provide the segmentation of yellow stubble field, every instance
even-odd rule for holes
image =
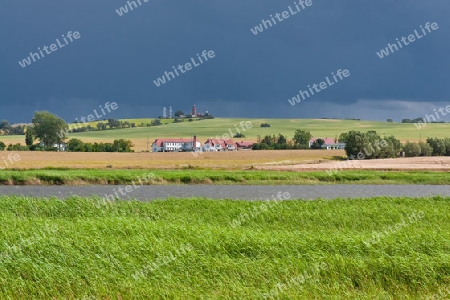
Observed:
[[[249,169],[253,167],[275,166],[316,163],[322,162],[330,160],[335,156],[345,156],[345,150],[282,150],[254,151],[248,150],[246,151],[207,152],[195,154],[187,152],[173,153],[153,153],[149,152],[129,153],[88,153],[66,152],[55,152],[3,151],[1,154],[0,167],[8,169],[37,169],[51,167],[59,168],[64,167],[82,169],[84,168],[95,169],[179,169],[191,167],[218,169]],[[18,154],[20,159],[11,163],[8,159],[9,154],[15,155]]]

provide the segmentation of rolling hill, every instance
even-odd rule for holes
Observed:
[[[355,130],[365,131],[374,130],[382,136],[387,135],[394,135],[403,142],[424,140],[428,137],[450,137],[450,124],[442,123],[428,124],[419,130],[414,124],[406,123],[395,123],[368,121],[325,119],[273,119],[217,118],[199,121],[176,123],[170,123],[159,126],[143,127],[86,132],[69,134],[69,138],[78,138],[86,142],[110,141],[121,138],[133,140],[136,151],[146,150],[148,140],[148,148],[151,149],[151,143],[157,138],[169,137],[176,138],[182,137],[187,138],[196,135],[199,140],[203,142],[210,137],[221,137],[225,134],[231,135],[237,133],[237,129],[246,136],[235,140],[243,140],[256,141],[257,136],[276,135],[280,133],[292,139],[295,129],[302,129],[310,131],[314,137],[329,138],[338,137],[340,133]],[[8,144],[20,142],[24,144],[24,136],[1,136],[0,140]],[[152,119],[123,119],[122,121],[133,122],[137,124],[144,123],[150,123]],[[260,127],[260,123],[269,123],[272,127]],[[251,122],[252,128],[245,128],[246,122]],[[243,122],[245,131],[240,127],[240,122]],[[91,123],[91,126],[96,126],[96,123]]]

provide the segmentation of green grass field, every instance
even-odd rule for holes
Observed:
[[[266,185],[287,184],[303,185],[308,184],[433,184],[446,185],[450,184],[450,177],[447,172],[427,171],[380,171],[360,170],[340,171],[330,175],[325,171],[299,172],[285,171],[281,172],[253,170],[244,171],[232,170],[199,170],[195,169],[177,170],[106,170],[84,169],[80,170],[66,169],[40,169],[38,170],[4,170],[0,172],[0,184],[8,185],[12,184],[17,185],[35,184],[52,185],[109,184],[130,184],[134,181],[138,184],[138,178],[143,178],[144,174],[149,179],[148,184],[228,184],[237,185],[262,184]]]
[[[216,119],[196,121],[194,122],[172,123],[161,126],[140,128],[123,129],[108,131],[77,133],[72,136],[81,138],[85,137],[92,138],[96,137],[114,139],[118,138],[137,139],[144,139],[149,135],[151,139],[162,137],[190,137],[194,135],[201,137],[214,137],[229,133],[229,128],[234,135],[236,132],[235,125],[245,134],[247,139],[255,140],[258,135],[263,136],[269,134],[271,135],[280,133],[292,138],[296,129],[302,129],[310,131],[316,137],[326,137],[333,138],[338,137],[340,133],[355,130],[365,131],[370,130],[375,130],[381,135],[393,135],[402,140],[414,140],[425,139],[429,136],[436,137],[449,137],[450,124],[429,124],[419,130],[414,124],[363,121],[341,120],[311,119],[236,119],[216,118]],[[253,127],[243,132],[239,127],[241,120],[245,122],[250,121]],[[268,123],[272,126],[269,128],[261,128],[260,123]],[[133,122],[140,123],[138,119],[132,119]]]
[[[86,199],[75,197],[65,200],[12,197],[0,197],[0,213],[2,228],[0,232],[0,298],[5,299],[421,299],[435,295],[440,299],[449,299],[450,269],[450,198],[386,198],[322,201],[257,202],[195,199],[143,202],[123,201],[103,204],[98,198]]]

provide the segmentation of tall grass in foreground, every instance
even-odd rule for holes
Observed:
[[[262,299],[271,297],[283,299],[419,299],[444,291],[450,283],[450,198],[383,198],[322,201],[289,201],[273,203],[200,199],[173,200],[146,202],[123,201],[104,204],[100,198],[86,198],[74,197],[67,200],[26,198],[22,197],[0,197],[0,298],[27,299],[141,299]]]

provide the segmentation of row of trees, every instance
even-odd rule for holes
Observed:
[[[338,139],[339,142],[346,143],[345,148],[347,156],[351,159],[362,159],[385,158],[389,158],[398,157],[402,151],[402,145],[400,141],[393,136],[386,136],[383,138],[374,131],[363,132],[357,131],[349,131],[349,132],[341,134]]]
[[[25,126],[23,125],[15,125],[11,124],[6,120],[2,120],[0,123],[0,134],[5,135],[21,135],[25,134]]]
[[[417,117],[419,118],[411,119],[403,119],[402,118],[401,123],[420,123],[418,122],[424,123],[425,121],[423,117]],[[445,121],[431,121],[429,122],[425,122],[428,123],[445,123]],[[434,119],[434,116],[433,117]]]
[[[267,135],[262,139],[259,135],[257,138],[257,143],[254,144],[252,150],[271,150],[294,149],[309,149],[309,141],[312,136],[310,132],[298,129],[294,132],[294,136],[292,140],[288,140],[286,136],[279,134],[278,136],[272,135],[273,136]]]
[[[132,147],[134,146],[130,140],[126,140],[122,139],[114,140],[113,143],[101,143],[103,142],[97,143],[98,142],[92,143],[85,143],[78,139],[74,138],[69,140],[67,144],[67,150],[70,152],[133,152]]]
[[[450,138],[438,139],[440,138],[428,138],[426,142],[402,144],[394,135],[381,137],[376,131],[361,132],[352,130],[341,134],[334,142],[345,143],[345,149],[347,156],[351,159],[361,159],[390,158],[399,157],[404,153],[406,157],[423,156],[450,156]],[[257,142],[253,146],[254,150],[303,149],[320,149],[325,141],[318,139],[309,147],[309,141],[312,136],[310,132],[297,129],[292,140],[288,140],[287,137],[281,134],[272,136],[268,135],[262,138],[259,135]]]
[[[112,129],[131,128],[137,127],[136,126],[135,122],[122,121],[111,118],[105,122],[101,122],[97,123],[96,128],[88,124],[87,126],[82,126],[78,124],[83,124],[80,122],[74,123],[72,124],[77,124],[75,127],[72,125],[71,124],[69,132],[76,133],[76,132],[97,131]]]
[[[75,128],[72,128],[68,131],[74,133],[78,132],[95,131],[107,130],[116,129],[126,128],[145,127],[158,126],[163,125],[162,118],[157,118],[148,123],[143,123],[137,124],[133,122],[123,121],[118,120],[114,119],[108,119],[107,122],[101,122],[97,123],[96,128],[90,125],[84,126],[79,126]],[[180,118],[175,118],[173,122],[176,123],[184,122],[184,119]],[[215,118],[211,116],[209,117],[199,117],[195,120],[209,119],[207,118]],[[194,121],[194,119],[190,118],[187,120],[190,122]],[[76,124],[81,124],[79,123],[73,123]]]
[[[450,156],[450,138],[438,139],[440,138],[427,138],[426,143],[426,144],[430,146],[431,150],[431,154],[427,154],[429,155],[438,156]],[[411,151],[409,156],[418,156],[416,151]],[[421,147],[421,151],[420,156],[423,156],[424,150],[422,146]],[[408,143],[412,145],[413,146],[409,146],[417,149],[417,147],[413,145],[416,143]],[[426,154],[429,151],[425,151]],[[420,147],[420,142],[419,145]]]
[[[44,150],[48,150],[52,151],[62,148],[60,147],[67,138],[67,134],[69,131],[69,127],[64,120],[46,111],[39,112],[35,112],[32,122],[32,126],[26,127],[25,140],[26,147],[18,143],[14,145],[10,144],[7,148],[7,150],[16,150],[20,151],[29,150],[33,151]],[[113,143],[84,143],[78,139],[71,139],[68,144],[68,150],[71,151],[98,152],[132,152],[133,145],[131,141],[122,139],[114,140]],[[110,118],[109,123],[110,126],[117,126],[117,120],[111,119]],[[6,146],[4,143],[0,142],[0,150],[4,150]],[[35,139],[39,140],[39,143],[34,144]]]
[[[72,152],[135,152],[131,149],[134,145],[130,140],[126,140],[122,139],[114,140],[113,143],[104,142],[96,143],[85,143],[78,139],[70,139],[67,144],[67,151]],[[54,147],[47,147],[36,144],[25,146],[19,143],[6,145],[2,142],[0,142],[0,151],[6,150],[9,151],[55,151],[58,149]]]
[[[402,152],[406,157],[429,156],[450,156],[450,138],[445,138],[441,139],[437,138],[427,138],[426,142],[412,143],[408,142],[404,145],[397,139],[393,136],[389,136],[382,138],[374,131],[370,131],[363,133],[356,131],[349,131],[351,132],[341,134],[338,140],[346,143],[345,149],[348,157],[358,158],[358,154],[362,153],[365,159],[378,158],[398,157]]]
[[[100,122],[95,126],[85,125],[81,122],[74,122],[67,128],[67,132],[74,133],[80,132],[95,131],[107,130],[127,128],[143,127],[158,126],[163,124],[160,118],[155,119],[150,122],[152,123],[143,123],[137,124],[133,122],[123,121],[118,120],[111,118],[104,122]],[[0,135],[22,135],[26,134],[27,128],[25,125],[12,125],[6,120],[0,121]],[[184,120],[178,118],[174,120],[174,124],[175,123],[183,122]],[[199,120],[211,118],[215,118],[213,116],[196,118]],[[189,119],[189,121],[193,121],[193,119]]]
[[[406,157],[427,156],[431,156],[433,153],[433,149],[430,145],[430,144],[423,142],[415,143],[411,143],[407,142],[404,146],[405,155]]]
[[[403,119],[402,118],[401,123],[413,123],[424,122],[424,119],[421,117],[417,117],[419,118],[411,119]]]

